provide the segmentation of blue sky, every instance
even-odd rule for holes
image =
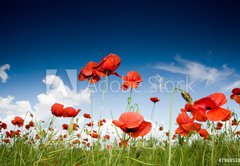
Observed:
[[[176,82],[184,78],[188,75],[194,82],[195,93],[192,94],[196,99],[217,91],[223,91],[229,95],[230,91],[229,87],[240,86],[239,79],[240,69],[239,65],[240,55],[240,20],[239,3],[235,1],[184,1],[115,1],[89,1],[85,2],[77,1],[42,1],[0,1],[0,65],[9,64],[11,70],[7,70],[8,78],[5,83],[0,84],[0,95],[3,99],[10,95],[15,97],[14,104],[18,101],[26,100],[30,102],[32,107],[39,102],[37,96],[45,92],[45,85],[42,81],[45,77],[47,69],[57,69],[60,77],[66,85],[71,87],[65,73],[65,69],[75,69],[79,70],[89,61],[98,61],[105,55],[109,53],[116,53],[123,59],[118,71],[121,75],[125,75],[127,71],[136,70],[140,72],[144,80],[142,89],[143,93],[134,94],[134,101],[138,102],[143,113],[147,117],[152,106],[148,99],[152,96],[157,96],[161,98],[156,116],[158,121],[168,121],[169,93],[148,93],[149,85],[148,80],[150,76],[157,75]],[[106,93],[106,109],[115,111],[118,116],[125,107],[127,94],[123,93]],[[177,96],[177,106],[175,112],[175,117],[179,109],[185,103]],[[86,87],[85,83],[78,82],[79,90]],[[95,94],[96,108],[98,104],[100,94]],[[88,113],[89,106],[79,105]],[[111,76],[110,80],[115,79]]]

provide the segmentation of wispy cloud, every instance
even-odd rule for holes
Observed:
[[[227,92],[227,91],[231,91],[233,88],[237,88],[238,87],[239,89],[240,85],[240,81],[236,81],[222,88],[222,91]]]
[[[10,69],[10,65],[9,64],[5,64],[1,66],[0,67],[0,77],[3,83],[7,81],[8,77],[8,75],[6,71]]]
[[[195,61],[191,61],[183,58],[178,55],[178,56],[175,57],[175,62],[169,64],[167,63],[160,63],[154,66],[155,68],[173,73],[181,74],[184,75],[188,75],[192,81],[199,81],[204,82],[207,84],[212,84],[218,81],[224,80],[235,73],[235,71],[227,66],[226,64],[222,65],[220,69],[204,65],[204,64]]]

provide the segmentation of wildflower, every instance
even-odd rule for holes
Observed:
[[[190,105],[188,102],[185,107],[186,110],[190,110],[193,115],[193,117],[195,120],[205,122],[207,119],[211,121],[226,121],[230,119],[231,117],[231,111],[221,107],[223,105],[227,102],[226,96],[222,93],[216,93],[212,94],[199,100],[195,101],[193,105]]]
[[[156,103],[160,101],[161,100],[157,97],[151,97],[150,100],[154,103]]]
[[[208,131],[205,129],[200,129],[200,131],[198,132],[201,137],[205,140],[207,140],[209,135]]]
[[[89,135],[93,138],[100,138],[100,135],[94,132]]]
[[[119,143],[119,147],[123,147],[122,146],[125,148],[128,147],[128,141],[126,140],[120,139]]]
[[[138,88],[138,86],[142,81],[142,79],[139,73],[135,71],[131,71],[127,73],[127,75],[122,77],[123,81],[124,81],[122,85],[122,89],[125,90],[127,90],[129,88],[133,88],[131,89]]]
[[[53,115],[55,115],[57,117],[76,117],[81,110],[79,109],[77,110],[72,107],[70,107],[64,108],[64,105],[57,103],[56,103],[52,106],[51,110]]]
[[[90,122],[86,124],[87,126],[92,127],[94,125],[93,122]]]
[[[97,66],[98,68],[99,64],[95,62],[88,62],[86,66],[87,67],[83,67],[80,72],[78,78],[80,81],[84,81],[84,80],[88,79],[89,83],[93,84],[97,83],[100,79],[100,77],[97,73],[96,70],[97,72]]]
[[[3,129],[7,129],[7,124],[1,121],[0,122],[0,131]]]
[[[14,118],[15,119],[11,121],[13,125],[17,126],[16,125],[19,127],[23,126],[24,122],[24,121],[21,117],[17,116]]]
[[[84,118],[91,119],[91,115],[89,114],[84,113],[84,115],[83,113]]]
[[[183,136],[187,136],[190,132],[195,131],[199,131],[201,128],[201,124],[194,122],[194,119],[189,117],[187,113],[185,112],[181,112],[178,116],[176,120],[179,126],[175,131],[176,134],[179,134]]]
[[[69,128],[68,124],[63,124],[62,126],[63,130],[68,130],[68,126]]]
[[[223,126],[224,125],[220,122],[218,122],[216,128],[214,129],[219,130],[221,130]]]
[[[163,127],[161,125],[159,128],[159,131],[163,131]]]
[[[109,140],[110,139],[110,135],[106,134],[104,137],[105,140]]]
[[[62,117],[63,115],[63,111],[64,105],[58,103],[54,103],[56,104],[53,104],[51,108],[52,114],[56,116],[57,117]]]
[[[233,125],[231,126],[236,126],[240,123],[235,119],[233,119],[231,124]]]
[[[234,99],[236,103],[240,104],[240,88],[234,88],[232,91],[232,95],[230,97],[233,101]]]
[[[123,131],[129,135],[134,138],[136,138],[139,136],[145,136],[151,130],[152,126],[152,125],[150,122],[144,121],[144,119],[142,115],[138,113],[132,112],[125,112],[127,113],[123,113],[120,117],[118,122],[118,120],[113,120],[112,123],[118,127]]]
[[[99,63],[99,67],[98,67],[96,72],[99,76],[103,77],[108,76],[112,74],[117,75],[115,76],[119,76],[119,74],[114,71],[119,67],[119,66],[121,62],[121,60],[119,56],[115,54],[111,54],[113,53],[110,54],[102,59]]]
[[[3,139],[2,141],[6,143],[10,143],[10,139]]]

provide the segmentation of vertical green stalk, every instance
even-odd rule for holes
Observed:
[[[172,118],[173,104],[173,99],[176,89],[177,88],[174,88],[171,94],[170,101],[170,105],[169,120],[169,133],[168,137],[169,141],[169,146],[168,161],[168,166],[171,166],[171,151],[172,145],[171,141],[172,135]]]
[[[90,86],[90,104],[91,116],[91,120],[93,123],[93,93],[92,86]],[[94,165],[95,165],[94,158],[94,154],[93,143],[93,139],[91,136],[91,145],[92,143],[91,147],[92,145],[91,149],[93,164]],[[91,134],[93,130],[93,125],[91,128]]]
[[[153,123],[153,119],[155,107],[155,101],[153,107],[151,114],[151,120]]]
[[[130,94],[128,98],[128,102],[126,110],[127,113],[130,109],[130,107],[132,99],[132,89],[133,91],[132,87],[130,90]]]
[[[214,132],[212,135],[212,145],[211,158],[211,166],[214,166],[214,146],[215,142],[214,137]],[[214,122],[212,122],[212,125],[214,129]]]

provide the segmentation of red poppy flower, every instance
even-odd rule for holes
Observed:
[[[151,130],[152,126],[153,125],[149,122],[144,121],[144,120],[143,116],[138,113],[132,112],[125,112],[120,116],[119,121],[117,120],[112,120],[113,124],[120,128],[120,129],[130,135],[131,137],[136,138],[139,136],[145,136]]]
[[[232,126],[236,126],[240,123],[235,119],[233,119],[232,122]]]
[[[139,73],[135,71],[131,71],[127,73],[127,75],[122,77],[123,81],[122,88],[123,90],[127,90],[129,88],[137,88],[138,86],[142,81],[142,79]]]
[[[0,121],[0,131],[3,129],[7,129],[7,124],[3,122]]]
[[[126,139],[125,141],[121,139],[120,138],[119,147],[123,147],[122,146],[125,148],[128,147],[128,141]]]
[[[30,121],[29,123],[30,127],[34,127],[34,125],[35,125],[33,121]]]
[[[185,112],[181,112],[178,116],[176,120],[179,126],[175,131],[176,134],[179,134],[183,136],[187,136],[190,132],[195,131],[199,131],[201,128],[201,124],[194,122],[194,119],[189,117],[187,113]]]
[[[53,104],[51,108],[52,114],[56,116],[57,117],[62,117],[63,115],[63,111],[64,105],[58,103],[54,103],[56,104]]]
[[[157,97],[151,97],[150,100],[154,103],[156,103],[160,101],[161,100]]]
[[[88,62],[86,66],[87,67],[83,67],[80,72],[78,78],[80,81],[84,81],[84,80],[88,79],[89,83],[93,84],[98,82],[100,80],[100,76],[96,73],[98,72],[96,72],[99,65],[98,63],[94,62]]]
[[[232,91],[232,95],[230,97],[233,101],[234,99],[236,103],[240,104],[240,88],[234,88]]]
[[[110,135],[106,134],[104,137],[104,139],[109,140],[110,139]]]
[[[224,125],[220,122],[218,122],[216,128],[214,129],[219,130],[221,130],[223,126]]]
[[[86,112],[83,116],[85,117],[83,118],[91,119],[91,115],[90,114],[86,114]]]
[[[90,122],[86,124],[87,126],[91,127],[95,124],[92,122]]]
[[[68,124],[63,124],[62,127],[63,130],[68,130]]]
[[[77,110],[72,107],[66,107],[68,108],[64,108],[63,113],[64,111],[63,116],[64,117],[76,117],[81,110],[79,109]]]
[[[6,143],[10,143],[10,139],[3,139],[2,141]]]
[[[228,110],[221,107],[223,105],[227,102],[226,96],[222,93],[215,93],[199,100],[195,101],[193,105],[187,104],[186,104],[185,108],[186,110],[190,110],[193,115],[194,119],[198,121],[203,121],[204,123],[207,119],[211,121],[226,121],[230,119],[231,117],[231,111]]]
[[[108,76],[112,74],[113,74],[120,77],[118,73],[115,72],[115,71],[119,66],[121,62],[121,60],[119,56],[115,54],[111,54],[113,53],[110,54],[102,59],[99,64],[99,66],[96,71],[98,75],[103,77]]]
[[[30,129],[30,125],[28,124],[26,125],[25,126],[25,127],[27,130]]]
[[[163,127],[161,127],[163,126],[159,127],[159,131],[163,131]]]
[[[15,119],[11,121],[13,125],[17,125],[19,127],[23,126],[24,122],[24,121],[21,117],[17,116],[14,118]]]
[[[203,137],[204,140],[207,140],[209,135],[208,131],[206,129],[202,129],[198,132],[201,137]]]
[[[106,119],[102,119],[102,122],[105,123],[106,123]]]
[[[76,117],[81,110],[79,109],[77,110],[72,107],[70,107],[64,108],[64,105],[57,103],[56,103],[52,106],[51,110],[53,115],[55,115],[57,117]]]
[[[92,133],[89,135],[93,138],[100,138],[100,135],[96,133]]]

